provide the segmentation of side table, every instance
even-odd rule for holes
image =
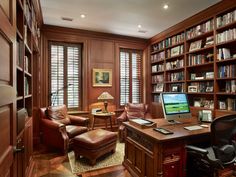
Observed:
[[[110,119],[110,125],[112,130],[112,116],[116,115],[115,114],[114,112],[102,113],[104,112],[98,112],[100,113],[95,113],[91,114],[93,115],[93,120],[92,129],[94,129],[94,124],[96,119],[101,119],[105,120],[106,130],[107,128],[107,120]]]

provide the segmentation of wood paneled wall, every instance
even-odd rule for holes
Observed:
[[[75,43],[82,43],[83,47],[82,54],[82,67],[83,71],[82,75],[83,89],[83,110],[90,110],[90,107],[92,104],[97,102],[97,97],[104,91],[108,91],[115,98],[113,101],[113,108],[118,108],[119,84],[119,68],[118,64],[119,54],[119,47],[128,48],[133,48],[138,49],[145,50],[147,42],[147,40],[143,39],[122,36],[88,31],[59,27],[45,25],[42,30],[42,51],[41,72],[41,84],[40,82],[41,90],[41,106],[48,106],[49,100],[49,89],[48,80],[49,76],[48,69],[48,57],[48,42],[53,41]],[[92,82],[92,68],[105,69],[112,69],[112,87],[93,87]],[[146,54],[144,51],[144,59]]]

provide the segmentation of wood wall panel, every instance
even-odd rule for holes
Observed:
[[[0,5],[4,12],[7,16],[9,19],[10,17],[10,4],[11,0],[1,0],[0,3]]]
[[[8,82],[10,81],[10,74],[11,70],[10,68],[11,56],[11,52],[10,54],[11,47],[8,41],[0,34],[0,56],[1,60],[0,71],[0,80]]]

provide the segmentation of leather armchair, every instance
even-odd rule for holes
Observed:
[[[56,148],[65,153],[69,150],[70,147],[72,142],[72,138],[78,135],[88,131],[88,127],[89,119],[84,117],[68,115],[66,106],[64,105],[60,105],[62,106],[57,106],[45,108],[40,108],[41,120],[41,130],[43,134],[43,143],[52,148]]]
[[[130,119],[137,118],[152,119],[151,115],[148,112],[148,105],[146,104],[141,103],[137,104],[133,103],[127,103],[127,104],[124,109],[124,111],[118,118],[117,116],[117,120],[119,127],[119,138],[120,142],[123,142],[125,134],[124,136],[125,129],[124,131],[125,127],[122,124],[122,122],[128,121]]]

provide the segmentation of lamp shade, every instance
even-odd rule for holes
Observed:
[[[114,99],[113,95],[112,97],[108,92],[104,92],[99,95],[98,100],[103,101],[105,101]]]

